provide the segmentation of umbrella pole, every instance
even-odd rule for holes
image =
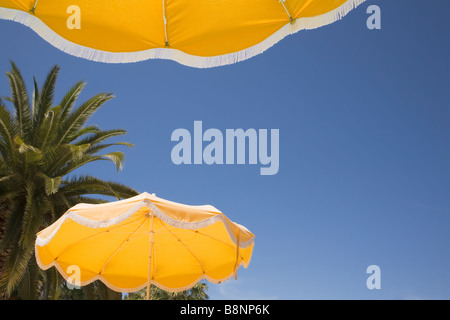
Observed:
[[[146,292],[146,300],[149,300],[150,298],[150,284],[152,275],[151,274],[152,255],[153,245],[153,222],[154,216],[152,211],[149,212],[150,220],[150,225],[149,244],[149,257],[148,276],[148,280]]]

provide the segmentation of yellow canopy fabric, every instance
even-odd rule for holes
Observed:
[[[168,201],[146,193],[131,198],[104,204],[77,204],[60,217],[55,223],[38,233],[36,241],[35,252],[38,265],[45,270],[54,265],[66,280],[73,274],[72,266],[77,266],[80,271],[80,285],[85,285],[99,279],[113,290],[123,292],[133,292],[152,284],[166,291],[175,292],[189,289],[203,278],[215,283],[221,283],[234,275],[241,264],[246,268],[250,262],[254,245],[254,235],[246,228],[228,219],[223,213],[211,206],[191,206]]]
[[[264,51],[288,35],[304,29],[311,29],[326,25],[340,19],[365,0],[121,0],[0,0],[0,18],[20,22],[30,27],[48,42],[67,53],[96,61],[115,63],[132,62],[155,58],[170,59],[189,66],[198,67],[211,67],[229,64],[247,59]],[[73,28],[73,21],[77,21],[77,27]]]

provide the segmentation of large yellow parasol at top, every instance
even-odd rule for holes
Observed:
[[[78,269],[78,285],[86,285],[96,280],[100,280],[113,290],[121,292],[133,292],[147,286],[147,298],[149,293],[151,283],[166,291],[175,292],[189,289],[203,278],[215,283],[220,283],[235,275],[240,265],[247,267],[250,262],[254,244],[254,236],[248,229],[232,221],[213,206],[192,206],[169,201],[146,193],[128,199],[102,204],[78,204],[70,209],[55,223],[38,233],[35,251],[37,263],[44,270],[55,266],[64,278],[68,281]]]
[[[198,67],[211,67],[229,64],[244,60],[263,52],[286,36],[303,29],[311,29],[326,25],[338,20],[366,0],[94,0],[0,0],[0,18],[20,22],[30,27],[51,44],[67,53],[92,60],[112,63],[135,62],[153,58],[170,59],[189,66]]]

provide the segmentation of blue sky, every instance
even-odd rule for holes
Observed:
[[[450,299],[450,103],[450,51],[448,17],[450,5],[447,1],[426,2],[400,0],[396,1],[367,1],[338,22],[315,30],[304,31],[287,37],[261,55],[233,65],[209,69],[194,69],[171,61],[153,60],[130,64],[102,64],[74,57],[57,50],[23,25],[8,21],[0,21],[0,70],[3,74],[10,69],[9,60],[15,60],[30,85],[34,74],[40,83],[55,63],[61,67],[57,90],[57,100],[79,79],[88,83],[80,101],[100,92],[113,92],[116,98],[105,105],[92,119],[91,124],[98,124],[102,129],[123,128],[129,131],[123,139],[136,145],[133,149],[123,149],[127,156],[124,168],[118,175],[112,164],[88,167],[84,172],[123,183],[174,201],[190,204],[212,204],[235,221],[248,227],[256,236],[253,258],[248,269],[239,269],[237,281],[230,280],[220,285],[209,285],[211,299]],[[194,120],[202,120],[204,129],[280,129],[280,168],[277,175],[261,177],[258,165],[174,165],[171,160],[171,133],[179,127],[192,131]],[[368,30],[366,9],[372,3],[381,7],[382,30]],[[381,268],[381,290],[368,290],[366,268],[374,264]],[[0,76],[0,96],[9,95],[6,76]]]

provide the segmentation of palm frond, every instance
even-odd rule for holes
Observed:
[[[34,250],[34,243],[29,243],[25,248],[19,245],[13,246],[8,252],[6,263],[0,275],[0,290],[5,292],[7,297],[9,296],[21,281],[24,273],[28,267],[31,256],[32,257]]]
[[[25,188],[26,188],[26,201],[24,209],[24,213],[22,229],[21,236],[19,240],[19,244],[23,247],[27,246],[35,241],[36,234],[42,224],[43,217],[49,209],[50,205],[47,198],[40,195],[36,190],[36,186],[32,183],[28,183]]]
[[[88,144],[95,145],[113,137],[126,134],[126,130],[120,129],[113,129],[115,130],[100,131],[96,132],[85,138],[74,143],[78,145],[83,144]]]
[[[120,156],[114,155],[99,155],[95,156],[85,155],[80,158],[74,158],[66,162],[61,166],[53,171],[56,174],[60,176],[65,176],[82,167],[89,163],[92,163],[98,161],[109,161],[113,162],[119,172],[122,168],[124,158]]]
[[[108,201],[106,200],[92,197],[80,196],[75,196],[77,197],[72,197],[68,199],[71,203],[71,206],[73,206],[79,203],[94,204],[98,204],[107,203]]]
[[[59,136],[59,140],[57,144],[70,143],[72,142],[75,136],[77,131],[81,129],[85,124],[86,122],[104,103],[113,98],[112,94],[103,93],[95,96],[90,99],[84,103],[68,116],[66,120],[62,123],[61,128],[61,132]]]
[[[14,153],[14,138],[18,133],[15,120],[11,114],[3,104],[0,99],[0,142],[3,146],[4,143],[4,149],[2,153],[3,158],[7,158],[10,156],[13,161],[15,160]]]
[[[24,273],[20,284],[19,291],[20,296],[22,300],[33,300],[37,299],[39,287],[38,282],[39,284],[39,275],[40,271],[35,259],[30,259],[27,268]]]
[[[72,177],[70,180],[66,180],[61,183],[60,192],[64,193],[67,197],[82,196],[80,195],[94,194],[108,196],[112,196],[119,199],[127,198],[140,194],[135,190],[125,185],[109,181],[105,181],[88,175],[80,176]]]
[[[80,139],[84,136],[88,135],[95,134],[101,131],[99,127],[95,125],[91,125],[82,128],[72,136],[73,142],[71,143],[76,145],[81,144],[85,144],[83,143],[75,142]]]
[[[37,82],[35,77],[33,77],[33,84],[34,86],[32,94],[31,109],[31,113],[32,115],[35,114],[39,97],[39,90]]]
[[[51,268],[45,271],[44,270],[45,279],[44,283],[45,287],[45,291],[42,298],[46,300],[50,299],[57,300],[61,286],[62,278],[59,274],[56,268]]]
[[[67,116],[71,113],[73,107],[86,84],[80,81],[75,84],[65,95],[60,103],[61,108],[62,108],[60,120],[61,122],[66,120]]]
[[[46,115],[52,106],[53,104],[54,93],[56,80],[60,69],[59,66],[55,65],[48,74],[43,86],[38,95],[36,101],[33,111],[33,121],[35,130],[39,128]]]
[[[6,218],[5,232],[0,242],[0,251],[5,250],[17,244],[19,240],[21,232],[21,227],[23,222],[24,208],[23,203],[13,203],[9,213]]]
[[[103,155],[102,158],[108,159],[112,161],[115,164],[117,172],[118,172],[122,169],[124,160],[125,159],[125,155],[123,152],[117,151],[115,152],[113,152]]]
[[[45,190],[46,195],[51,195],[57,192],[59,189],[60,183],[61,185],[62,178],[61,176],[53,177],[49,177],[45,174],[41,172],[40,171],[37,175],[42,178],[44,182]]]
[[[96,154],[100,151],[107,148],[114,146],[119,146],[134,147],[134,145],[130,143],[124,142],[115,142],[117,143],[104,144],[100,144],[94,145],[89,147],[86,153],[90,155],[91,154]]]
[[[61,175],[56,172],[60,172],[62,167],[66,166],[68,162],[72,161],[73,156],[74,152],[78,152],[82,151],[80,147],[76,148],[72,145],[66,144],[54,146],[45,150],[43,157],[47,160],[43,171],[48,174],[57,173],[56,175]],[[76,157],[80,159],[80,156]]]
[[[43,164],[44,160],[42,152],[37,148],[31,145],[24,142],[20,136],[16,136],[14,140],[15,143],[19,153],[25,155],[25,158],[28,164],[29,165],[36,166],[40,166]],[[27,170],[24,169],[23,172],[25,175]]]
[[[31,127],[32,121],[28,95],[25,83],[23,78],[19,70],[15,64],[11,61],[12,71],[6,73],[10,84],[11,96],[8,100],[12,102],[14,106],[20,134],[22,135],[24,139],[28,141],[31,133]]]
[[[56,136],[57,130],[58,132],[59,126],[58,120],[61,110],[61,106],[56,106],[48,111],[41,125],[35,132],[35,145],[40,147],[43,151],[47,145],[52,145]]]

